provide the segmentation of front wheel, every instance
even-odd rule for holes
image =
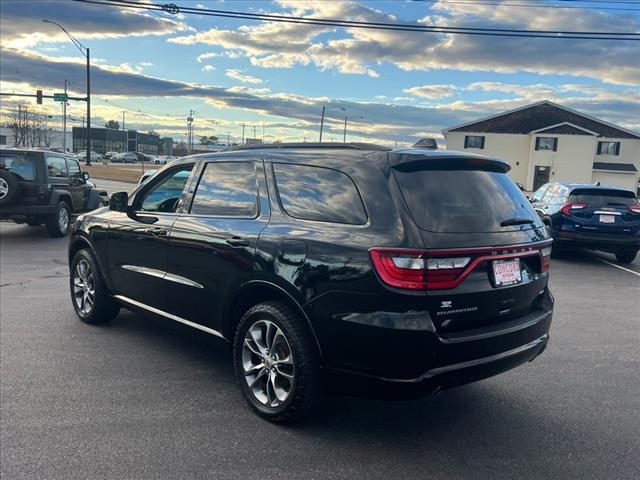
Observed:
[[[286,304],[278,302],[268,302],[254,306],[246,312],[240,321],[235,333],[233,349],[234,370],[244,395],[249,404],[258,415],[274,423],[292,423],[309,413],[318,394],[319,378],[319,357],[312,335],[304,320]]]
[[[78,317],[84,322],[90,324],[102,324],[108,322],[117,316],[120,307],[112,298],[102,277],[97,263],[90,249],[81,249],[73,257],[70,269],[70,287],[73,306]]]
[[[633,250],[629,251],[622,251],[615,254],[617,260],[622,263],[630,263],[634,261],[637,255],[638,251],[639,250]]]
[[[52,237],[64,237],[69,231],[71,215],[69,206],[65,201],[59,202],[53,215],[47,219],[45,223],[48,234]]]

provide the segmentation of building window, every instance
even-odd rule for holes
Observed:
[[[598,144],[597,155],[608,155],[619,156],[620,148],[620,142],[599,141]]]
[[[471,148],[484,149],[485,137],[483,136],[465,136],[465,139],[464,148]]]
[[[557,151],[558,139],[555,137],[536,137],[535,150],[538,151]]]
[[[0,135],[0,145],[6,145],[7,143],[7,139],[6,135]]]

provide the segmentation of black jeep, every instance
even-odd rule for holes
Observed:
[[[106,190],[97,189],[89,180],[89,174],[82,171],[77,160],[68,155],[49,151],[22,149],[2,149],[0,153],[0,219],[9,220],[34,226],[44,224],[51,237],[64,237],[68,232],[71,218],[73,214],[89,211],[109,203]]]

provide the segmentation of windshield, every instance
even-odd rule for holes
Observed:
[[[634,194],[629,191],[610,189],[612,190],[598,189],[581,189],[572,191],[569,197],[569,202],[592,204],[615,206],[624,206],[637,205],[638,201]]]
[[[24,154],[3,154],[0,155],[0,168],[9,171],[15,175],[21,180],[31,181],[35,179],[35,162],[33,158]]]
[[[510,177],[504,173],[474,170],[423,170],[402,172],[394,168],[394,173],[411,214],[420,228],[431,231],[447,233],[496,232],[535,228],[541,225],[537,215],[524,195]]]

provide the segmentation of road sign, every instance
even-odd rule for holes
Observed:
[[[59,102],[67,102],[69,98],[68,95],[69,94],[61,93],[54,93],[53,97],[54,101]]]

